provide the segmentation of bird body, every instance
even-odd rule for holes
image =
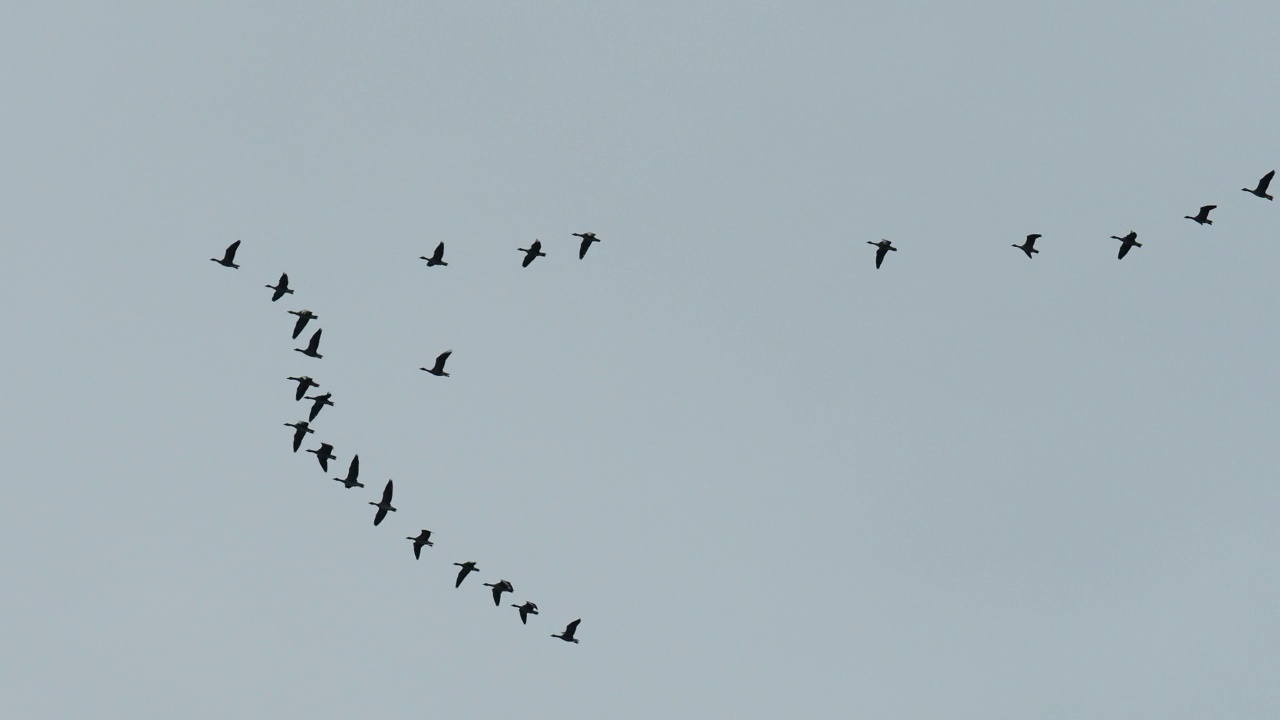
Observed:
[[[593,232],[588,232],[584,233],[573,233],[574,236],[581,238],[579,254],[580,259],[584,258],[592,243],[600,241]]]
[[[283,272],[276,286],[266,285],[266,287],[274,291],[272,298],[273,302],[277,301],[286,294],[293,294],[294,291],[288,287],[288,274]]]
[[[540,241],[535,239],[529,248],[517,248],[526,254],[522,262],[522,267],[528,267],[531,262],[538,257],[547,255],[541,251],[541,245]]]
[[[1195,216],[1183,216],[1187,219],[1190,219],[1202,225],[1211,225],[1212,221],[1208,217],[1209,212],[1216,208],[1216,205],[1207,205],[1201,207],[1197,215]]]
[[[1034,253],[1038,253],[1039,252],[1034,246],[1037,239],[1042,236],[1039,234],[1029,234],[1022,245],[1013,244],[1012,246],[1021,250],[1026,254],[1028,258],[1032,258]]]
[[[459,587],[467,575],[479,569],[474,561],[468,561],[463,563],[453,563],[461,568],[457,576],[455,583],[455,588]]]
[[[393,481],[389,480],[384,488],[381,500],[377,503],[370,502],[369,504],[378,508],[373,524],[376,526],[380,524],[388,512],[397,510],[391,504],[393,492]]]
[[[331,392],[316,396],[306,396],[306,399],[313,400],[313,404],[309,414],[309,421],[314,421],[323,406],[333,406],[334,404],[331,400]]]
[[[295,428],[293,443],[293,452],[297,453],[306,434],[315,432],[311,428],[310,430],[308,421],[300,421],[295,423],[286,423],[285,426]]]
[[[440,266],[446,266],[449,264],[443,260],[444,247],[444,243],[440,241],[431,257],[421,256],[419,257],[427,262],[427,267]]]
[[[510,605],[518,609],[522,624],[527,624],[527,617],[530,615],[539,615],[536,603],[526,602],[520,605],[514,604]]]
[[[235,268],[241,267],[234,262],[235,256],[241,241],[237,240],[229,245],[225,250],[223,258],[211,258],[211,260],[226,267]]]
[[[570,622],[562,634],[552,634],[552,637],[555,637],[567,642],[578,643],[578,640],[574,637],[578,626],[582,619],[577,619],[577,620]]]
[[[323,471],[327,471],[328,461],[337,457],[332,454],[333,446],[327,443],[322,443],[318,449],[310,449],[306,451],[316,454]]]
[[[288,377],[287,379],[298,382],[298,387],[295,396],[295,401],[300,401],[304,397],[306,392],[312,387],[319,387],[318,383],[308,376]]]
[[[351,461],[346,478],[332,478],[336,481],[343,483],[348,490],[355,487],[365,487],[362,483],[358,482],[359,468],[359,459],[357,453]]]
[[[1132,231],[1124,237],[1114,236],[1110,236],[1114,239],[1120,240],[1122,244],[1119,250],[1118,259],[1123,259],[1132,247],[1142,247],[1142,244],[1136,241],[1137,236],[1136,232]]]
[[[295,340],[298,337],[310,320],[319,318],[307,308],[299,311],[292,310],[288,311],[291,314],[296,315],[298,319],[295,324],[292,336]]]
[[[430,539],[432,534],[431,530],[423,529],[418,536],[410,536],[406,538],[414,542],[413,548],[415,559],[420,559],[420,551],[423,546],[434,546]]]
[[[318,351],[319,342],[321,337],[322,329],[318,329],[312,336],[308,344],[307,348],[303,349],[299,348],[295,348],[295,350],[309,357],[318,358],[324,357]]]
[[[503,592],[513,592],[514,588],[510,582],[505,580],[500,580],[496,583],[484,583],[484,585],[492,588],[492,593],[494,600],[496,606],[500,605],[501,596]]]
[[[1271,170],[1259,180],[1256,189],[1242,188],[1243,191],[1248,192],[1262,198],[1269,200],[1274,200],[1273,196],[1266,193],[1269,185],[1275,174],[1275,170]]]
[[[868,244],[878,247],[875,258],[876,268],[879,269],[884,259],[889,251],[897,251],[897,248],[893,247],[891,241],[883,239],[878,242],[872,242],[868,241]]]
[[[422,370],[434,375],[439,376],[448,377],[450,374],[444,371],[444,367],[447,360],[450,356],[453,350],[447,350],[438,356],[432,368],[429,369],[424,367],[420,368]]]

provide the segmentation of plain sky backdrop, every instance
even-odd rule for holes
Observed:
[[[0,15],[0,307],[0,443],[7,481],[0,511],[0,706],[9,718],[496,718],[1271,719],[1280,716],[1280,381],[1280,206],[1239,191],[1280,164],[1278,3],[1103,2],[754,2],[10,3]],[[312,374],[334,398],[306,443],[332,442],[339,458],[328,473],[290,446],[289,422],[305,417],[287,375]],[[319,314],[322,361],[293,352],[291,308]],[[543,612],[524,626],[481,585],[502,577]],[[391,477],[399,510],[375,529],[368,504]],[[332,481],[356,452],[369,488],[349,490]],[[265,286],[285,270],[297,292],[274,304]],[[869,242],[885,237],[901,248],[876,271]],[[417,562],[405,537],[425,527],[437,535]],[[1133,230],[1144,244],[1120,262],[1113,236]],[[517,250],[537,237],[548,254],[523,270]],[[208,262],[240,238],[239,271]],[[449,379],[417,370],[450,348]],[[453,563],[467,559],[482,569],[455,591]],[[548,637],[581,616],[578,646]],[[580,262],[573,231],[603,238]],[[444,240],[448,268],[417,260]],[[1009,245],[1043,233],[1033,261]],[[1182,219],[1214,203],[1212,227]]]

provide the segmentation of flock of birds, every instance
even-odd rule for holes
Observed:
[[[333,406],[332,393],[307,395],[312,388],[319,388],[320,384],[307,374],[287,378],[297,384],[294,394],[295,401],[310,400],[311,404],[306,420],[283,424],[293,429],[292,450],[296,453],[301,449],[307,435],[316,432],[311,426],[325,406]],[[389,479],[384,486],[379,501],[367,503],[377,508],[372,525],[379,526],[390,512],[397,512],[393,505],[394,481]],[[366,487],[359,479],[360,468],[359,457],[356,453],[351,460],[345,476],[332,478],[348,489]],[[336,460],[331,443],[324,442],[305,451],[316,455],[322,471],[328,473],[330,461]],[[405,537],[412,542],[415,559],[420,559],[423,547],[434,547],[432,530],[422,528],[418,534]],[[308,309],[287,311],[297,317],[291,336],[296,340],[311,321],[320,317]],[[515,593],[511,581],[500,579],[483,585],[490,588],[495,606],[501,606],[503,593]],[[282,273],[275,285],[266,285],[272,292],[271,301],[275,302],[293,293],[287,273]],[[319,351],[322,329],[315,329],[305,348],[294,348],[297,352],[314,359],[324,358]],[[226,248],[222,257],[210,259],[227,268],[239,269],[235,259],[241,243],[238,239]],[[448,350],[438,355],[432,367],[419,369],[438,377],[449,377],[444,367],[452,352]],[[458,589],[469,575],[480,570],[475,561],[452,563],[459,568],[454,587]],[[526,267],[538,257],[545,257],[540,240],[536,240],[527,248],[519,248],[525,255],[521,266]],[[517,609],[522,624],[527,624],[529,616],[539,614],[538,606],[533,601],[510,605]],[[577,643],[576,632],[582,619],[576,619],[567,624],[563,632],[550,635],[566,642]],[[449,265],[444,259],[444,243],[440,242],[430,257],[422,256],[428,267]],[[594,233],[573,233],[580,239],[579,258],[584,258],[591,245],[599,240]]]

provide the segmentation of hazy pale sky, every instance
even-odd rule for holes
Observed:
[[[1280,712],[1280,449],[1280,206],[1239,191],[1280,164],[1280,82],[1275,59],[1280,5],[1264,2],[727,3],[24,3],[0,17],[1,75],[0,442],[8,480],[0,515],[0,704],[12,718],[1062,718],[1275,718]],[[286,377],[305,372],[334,394],[305,447],[331,442],[338,459],[325,474],[282,425],[306,417]],[[319,314],[322,361],[293,352],[291,308]],[[526,627],[481,584],[503,578],[542,610]],[[375,529],[371,506],[386,479],[395,478],[397,511]],[[366,488],[346,490],[335,481],[358,452]],[[265,287],[285,271],[297,293],[273,304]],[[415,562],[408,537],[425,527],[437,543]],[[1144,245],[1117,262],[1115,236],[1133,230]],[[239,271],[208,262],[240,238]],[[449,379],[417,370],[450,348]],[[548,255],[521,269],[519,251],[537,237]],[[581,616],[578,646],[548,637]],[[870,240],[899,246],[876,271]],[[603,238],[580,262],[574,231]],[[417,260],[444,240],[448,268]],[[1009,245],[1042,233],[1033,261]],[[481,567],[456,591],[454,561]],[[1215,203],[1212,227],[1182,218]]]

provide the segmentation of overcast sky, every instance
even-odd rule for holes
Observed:
[[[1276,2],[659,3],[20,3],[0,16],[0,238],[0,441],[8,480],[0,514],[0,703],[11,718],[1062,718],[1275,718],[1280,712],[1280,448],[1280,205],[1239,191],[1280,164]],[[306,417],[287,377],[305,372],[334,394],[305,446],[335,445],[330,473],[290,447],[290,422]],[[293,353],[291,308],[317,312],[323,360]],[[391,477],[398,511],[375,529],[369,505]],[[332,482],[357,452],[366,489]],[[437,542],[415,562],[408,537],[425,527]],[[284,271],[297,292],[274,304],[266,288]],[[538,237],[548,255],[521,269],[518,249]],[[496,609],[482,583],[501,579],[516,591]],[[239,271],[208,262],[240,238]],[[1116,236],[1134,230],[1143,245],[1118,262]],[[418,371],[450,348],[449,378]],[[580,616],[578,646],[549,637]],[[899,246],[876,271],[871,240]],[[443,240],[448,268],[417,260]],[[1033,261],[1009,245],[1042,233]],[[579,261],[575,231],[603,238]],[[481,567],[456,591],[454,561]],[[1183,218],[1216,203],[1210,227]],[[511,602],[541,606],[523,627]]]

